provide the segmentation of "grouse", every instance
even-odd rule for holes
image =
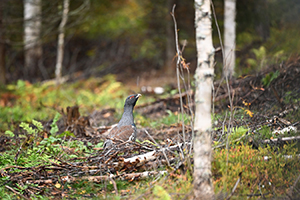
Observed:
[[[108,138],[105,142],[104,144],[104,148],[112,145],[112,140],[110,139],[119,139],[125,141],[135,141],[136,137],[136,127],[134,123],[133,113],[133,109],[138,99],[141,95],[142,94],[135,94],[127,97],[125,101],[123,114],[119,122],[109,133]]]

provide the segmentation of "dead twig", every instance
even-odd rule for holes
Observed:
[[[112,176],[109,176],[109,179],[113,185],[115,192],[116,195],[118,195],[118,191],[116,183],[113,179]]]
[[[227,200],[229,200],[232,196],[236,189],[238,185],[241,180],[242,171],[241,173],[240,171],[239,176],[239,177],[234,186],[231,193],[226,199]]]
[[[293,197],[291,196],[293,196],[293,191],[300,179],[300,175],[299,175],[292,186],[290,188],[289,196]]]
[[[5,185],[5,187],[13,192],[19,196],[27,200],[31,199],[29,198],[28,198],[15,190],[9,186],[7,185]]]
[[[175,16],[175,9],[176,5],[174,3],[172,10],[172,12],[170,13],[173,19],[174,25],[175,34],[175,38],[177,57],[176,68],[177,80],[177,84],[180,97],[180,105],[182,125],[183,141],[185,144],[186,140],[185,130],[184,121],[184,115],[183,111],[184,111],[183,107],[183,103],[181,91],[181,87],[180,83],[179,74],[180,74],[179,67],[181,61],[182,53],[179,49],[178,39],[178,35],[177,24]]]
[[[169,160],[164,150],[164,148],[163,150],[160,146],[153,138],[148,132],[146,129],[145,132],[156,145],[161,149],[162,149],[163,154],[166,160],[169,167],[171,167]]]

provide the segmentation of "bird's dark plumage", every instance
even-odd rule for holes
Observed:
[[[119,121],[118,125],[113,128],[109,133],[108,137],[109,139],[105,141],[104,146],[105,147],[109,147],[112,143],[111,139],[119,139],[125,141],[132,140],[130,141],[135,141],[136,137],[136,128],[134,122],[133,113],[133,109],[138,99],[141,95],[142,94],[135,94],[127,97],[125,101],[124,107],[124,111],[120,121]]]

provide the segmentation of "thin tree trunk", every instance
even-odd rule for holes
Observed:
[[[64,0],[63,5],[62,20],[59,27],[58,45],[57,52],[56,68],[55,72],[56,78],[56,83],[59,85],[61,83],[62,69],[63,60],[64,52],[64,44],[65,30],[65,26],[67,22],[69,10],[69,0]]]
[[[194,128],[195,132],[194,145],[194,198],[196,199],[209,200],[214,199],[214,193],[211,169],[212,154],[211,141],[211,99],[214,70],[213,66],[214,58],[214,49],[212,45],[211,9],[211,5],[210,0],[195,0],[195,18],[196,36],[197,58],[197,66],[195,76],[196,87],[195,96],[195,101],[196,107]]]
[[[4,32],[3,18],[4,16],[3,12],[4,10],[4,1],[2,0],[0,2],[0,86],[1,84],[5,85],[6,83],[6,74],[5,57],[5,49]]]
[[[224,64],[223,72],[223,76],[228,78],[230,79],[234,73],[235,65],[235,46],[236,34],[235,29],[236,25],[235,21],[236,11],[236,0],[225,0],[224,19],[224,51],[223,66]]]
[[[42,56],[42,49],[40,40],[41,26],[41,0],[24,0],[24,40],[25,62],[25,77],[28,79],[33,78],[36,74],[38,68],[39,62]]]

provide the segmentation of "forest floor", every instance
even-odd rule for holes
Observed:
[[[192,180],[189,174],[192,169],[191,165],[193,158],[188,158],[192,150],[191,145],[193,129],[190,122],[194,108],[192,91],[183,91],[182,94],[166,95],[162,97],[150,91],[142,93],[141,91],[141,87],[164,87],[167,92],[176,90],[177,86],[176,77],[165,76],[157,72],[143,73],[138,79],[130,79],[121,73],[116,75],[118,80],[135,92],[141,92],[143,98],[151,98],[155,100],[149,102],[137,103],[135,109],[138,132],[138,142],[113,141],[117,144],[113,149],[103,149],[102,144],[112,124],[116,123],[117,110],[111,107],[100,110],[95,110],[90,114],[80,114],[78,105],[61,112],[61,119],[43,120],[41,130],[38,123],[22,129],[15,129],[11,137],[1,134],[0,139],[0,153],[7,164],[2,164],[0,173],[1,177],[0,193],[5,190],[24,199],[30,199],[35,193],[51,198],[117,198],[113,194],[126,199],[138,198],[147,199],[154,197],[160,199],[182,199],[191,197]],[[297,198],[300,190],[299,171],[299,161],[282,161],[281,157],[291,152],[295,155],[299,153],[299,142],[300,118],[300,60],[289,64],[270,67],[255,74],[243,76],[230,80],[228,84],[224,80],[215,82],[214,87],[213,146],[215,153],[213,172],[218,197],[222,199],[228,196],[241,173],[248,167],[245,163],[237,169],[230,169],[238,174],[223,174],[222,159],[222,152],[226,145],[228,138],[226,133],[231,133],[230,144],[232,152],[240,148],[240,152],[246,151],[242,146],[249,145],[247,152],[253,152],[259,156],[257,149],[263,154],[269,152],[266,156],[272,157],[271,167],[265,164],[268,158],[258,163],[253,172],[249,173],[243,172],[243,180],[239,189],[235,191],[234,196],[241,198],[245,195],[251,198],[277,198],[290,199]],[[184,104],[184,116],[180,114],[180,97]],[[243,160],[248,154],[232,154]],[[12,150],[12,157],[6,156],[4,152]],[[232,165],[239,165],[240,160],[232,160]],[[227,187],[222,184],[222,177],[226,177]],[[167,182],[161,183],[161,179],[174,181],[168,185]],[[287,144],[292,144],[293,148],[283,147]],[[45,164],[36,160],[45,158]],[[255,165],[256,161],[252,160],[248,165]],[[290,176],[288,183],[284,180],[286,176]],[[282,169],[291,169],[289,174]],[[55,135],[51,132],[57,128]],[[275,182],[271,187],[266,185]],[[172,193],[171,187],[176,187]],[[137,77],[134,73],[130,77]],[[28,164],[29,161],[37,164]],[[229,94],[232,100],[230,104]],[[281,161],[286,163],[277,163]]]

